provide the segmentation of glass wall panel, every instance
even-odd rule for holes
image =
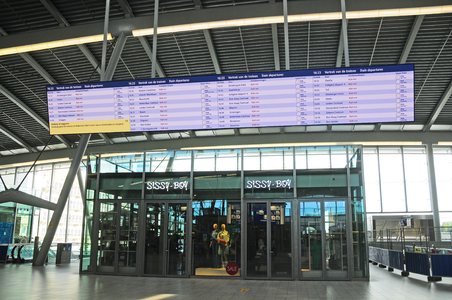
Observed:
[[[434,151],[434,164],[435,170],[436,184],[438,199],[438,205],[440,211],[452,211],[452,148],[448,147],[441,147],[436,148],[435,146]]]
[[[343,170],[319,171],[297,170],[297,197],[330,197],[347,196],[348,194],[346,169]]]
[[[116,242],[117,238],[116,234],[117,230],[117,221],[118,216],[117,209],[120,202],[104,202],[100,204],[99,230],[98,237],[98,246],[97,267],[97,271],[102,272],[114,272],[116,257],[117,244]]]
[[[271,214],[270,218],[271,222],[271,238],[270,242],[271,270],[271,278],[292,278],[292,202],[286,202],[280,203],[272,202],[270,208]]]
[[[403,150],[404,158],[405,176],[407,197],[408,211],[412,212],[421,211],[431,211],[430,192],[427,159],[425,148],[412,148],[404,147]]]
[[[83,242],[82,248],[80,252],[82,262],[81,271],[93,271],[90,263],[91,251],[93,236],[92,238],[93,232],[93,216],[94,202],[86,199],[84,210],[84,226],[83,237],[82,244]]]
[[[99,160],[100,158],[98,154],[90,154],[88,160],[87,174],[86,187],[86,199],[94,200],[96,196],[97,190],[97,182],[98,168]]]
[[[198,172],[194,173],[194,189],[193,200],[225,199],[241,199],[241,172],[222,172]]]
[[[293,165],[293,152],[292,148],[261,148],[257,149],[244,149],[244,170],[277,170],[292,169]]]
[[[152,152],[146,153],[146,172],[189,172],[191,169],[191,151],[166,151],[164,152]]]
[[[16,169],[14,168],[10,169],[4,169],[0,170],[0,174],[2,178],[8,189],[11,188],[15,188],[15,177]],[[3,183],[0,183],[1,189],[4,190],[4,186]]]
[[[307,150],[307,168],[310,169],[327,169],[331,168],[330,153],[330,147],[308,147]],[[346,165],[346,161],[345,160],[344,165],[345,166]]]
[[[167,233],[168,253],[166,269],[166,275],[174,275],[181,276],[185,275],[186,250],[187,240],[187,232],[186,227],[187,223],[187,208],[186,204],[180,203],[168,203],[168,224],[166,233]]]
[[[100,169],[101,173],[124,173],[143,172],[144,164],[144,153],[141,152],[137,153],[132,153],[110,154],[101,154]]]
[[[79,184],[77,178],[76,178],[70,193],[69,199],[69,212],[68,216],[67,237],[67,243],[80,243],[80,238],[82,234],[83,214],[83,200],[81,196]]]
[[[237,149],[226,150],[199,150],[193,152],[194,158],[194,171],[233,171],[240,170],[241,166],[241,151],[242,150]]]
[[[50,201],[57,204],[62,189],[68,173],[70,165],[70,163],[58,163],[54,165],[52,184],[51,197]],[[65,207],[60,219],[57,230],[54,237],[53,242],[57,243],[58,242],[66,242],[66,231],[68,207],[67,201]],[[51,220],[54,211],[49,211],[49,220]]]
[[[244,186],[245,198],[290,198],[294,196],[293,170],[286,171],[280,171],[266,172],[263,176],[261,171],[249,171],[245,172],[245,179]]]
[[[201,200],[192,202],[193,224],[193,236],[192,265],[192,274],[204,276],[229,276],[225,268],[228,263],[232,262],[237,264],[239,269],[237,276],[240,276],[241,262],[240,255],[241,251],[240,236],[240,226],[242,217],[240,200]],[[226,241],[221,243],[220,239]]]
[[[21,184],[19,189],[20,191],[31,195],[32,193],[33,182],[34,176],[34,169],[30,169],[30,167],[20,167],[22,168],[17,168],[17,173],[15,182],[15,186],[18,187],[20,183]]]
[[[100,193],[99,197],[102,199],[140,199],[142,194],[143,182],[143,173],[100,173],[100,182],[99,187]]]
[[[15,222],[14,235],[14,243],[27,243],[31,242],[31,230],[33,215],[33,210],[31,206],[22,204],[17,204],[16,218]]]
[[[139,205],[136,203],[121,203],[119,225],[119,238],[118,271],[120,273],[136,273],[137,263],[137,246],[139,215],[138,213],[139,209]]]
[[[295,150],[295,165],[296,169],[307,169],[307,150],[306,148],[302,148],[296,147]]]
[[[443,242],[446,241],[450,241],[452,244],[452,212],[447,212],[449,213],[440,213],[441,234],[441,239]]]
[[[346,147],[344,146],[337,146],[333,147],[330,147],[331,151],[331,168],[346,168],[347,162]]]
[[[14,219],[16,207],[15,203],[8,202],[6,203],[1,203],[0,206],[0,244],[13,243],[14,239]]]
[[[144,188],[145,190],[145,199],[189,199],[191,186],[190,185],[190,173],[184,172],[170,172],[166,173],[146,173],[146,180]]]
[[[366,206],[367,212],[382,212],[380,193],[380,185],[379,168],[378,151],[376,147],[365,147],[363,151],[364,169],[365,186],[366,194]]]
[[[379,149],[380,155],[381,190],[382,194],[383,208],[383,212],[405,212],[406,210],[405,194],[404,177],[404,173],[402,161],[402,156],[400,147],[387,147]]]

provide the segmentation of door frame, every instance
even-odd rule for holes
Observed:
[[[291,224],[291,233],[290,237],[291,243],[291,253],[295,253],[295,249],[294,236],[295,223],[294,218],[295,213],[294,206],[294,199],[276,199],[269,198],[265,199],[247,199],[243,200],[245,208],[245,214],[242,218],[242,222],[244,223],[244,238],[246,242],[248,239],[248,218],[250,215],[249,206],[247,205],[252,203],[256,204],[260,204],[265,203],[267,207],[266,237],[267,241],[267,277],[252,277],[248,275],[248,259],[244,260],[245,264],[243,269],[244,269],[244,279],[263,280],[294,280],[296,275],[295,269],[296,265],[294,262],[296,261],[296,257],[292,254],[291,273],[291,277],[272,277],[271,273],[271,222],[272,221],[268,222],[268,212],[270,209],[272,204],[280,204],[289,202],[291,205],[291,215],[292,219]],[[248,251],[248,243],[244,243],[244,248],[245,258]],[[246,223],[243,221],[246,220]]]
[[[189,276],[190,265],[191,261],[189,253],[191,245],[191,210],[192,208],[191,201],[184,199],[155,199],[151,200],[147,199],[145,200],[141,200],[142,206],[142,217],[140,221],[140,225],[142,229],[139,234],[141,242],[139,254],[139,262],[137,262],[140,266],[140,270],[138,274],[147,277],[167,277],[188,278]],[[162,235],[163,233],[163,258],[161,262],[163,265],[163,274],[144,274],[145,256],[146,223],[146,210],[147,204],[153,204],[163,204],[165,208],[164,211],[164,221],[162,225],[163,230]],[[170,204],[185,204],[186,208],[185,231],[185,243],[184,248],[185,260],[184,275],[172,275],[168,274],[169,255],[168,242],[168,232],[169,212],[168,208]]]
[[[321,236],[322,246],[321,250],[322,268],[322,277],[302,277],[301,264],[301,260],[298,260],[297,271],[298,269],[298,279],[304,281],[347,281],[352,280],[352,273],[351,268],[352,268],[350,255],[353,251],[352,242],[352,229],[349,225],[348,221],[346,223],[346,238],[347,260],[347,277],[327,277],[326,254],[326,245],[325,202],[341,201],[345,203],[345,217],[347,221],[351,219],[351,212],[348,203],[348,199],[345,195],[344,197],[330,197],[308,198],[299,198],[295,200],[297,214],[296,223],[298,235],[296,237],[298,249],[297,253],[297,257],[301,257],[301,238],[300,205],[303,202],[320,202],[321,212]]]

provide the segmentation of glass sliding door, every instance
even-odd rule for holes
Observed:
[[[348,274],[347,253],[348,255],[347,247],[346,224],[346,220],[345,201],[325,201],[324,206],[325,242],[326,263],[325,261],[326,269],[326,278],[347,278]]]
[[[299,203],[300,207],[300,217],[299,221],[300,231],[300,254],[299,258],[301,267],[301,278],[309,278],[322,280],[333,279],[347,279],[349,275],[348,270],[347,255],[348,251],[345,201],[303,201]]]
[[[146,220],[145,249],[144,274],[163,275],[163,266],[162,262],[164,261],[164,249],[165,241],[164,243],[165,204],[163,203],[146,203]]]
[[[292,264],[292,203],[290,202],[262,201],[264,202],[253,202],[247,203],[247,214],[248,218],[247,227],[247,269],[246,277],[251,278],[285,278],[289,279],[293,278]]]
[[[179,203],[168,201],[162,202],[150,202],[146,203],[146,226],[144,252],[144,275],[150,275],[173,276],[186,276],[186,267],[185,263],[186,259],[187,231],[186,233],[187,211],[188,202]]]
[[[323,278],[323,268],[322,243],[323,238],[322,235],[323,230],[322,221],[322,203],[317,201],[313,201],[311,202],[300,202],[300,224],[301,245],[300,249],[301,253],[300,259],[301,267],[301,278]]]
[[[126,203],[110,201],[112,202],[101,202],[100,206],[98,242],[97,272],[106,273],[119,273],[136,274],[137,252],[138,222],[139,203],[125,202]]]

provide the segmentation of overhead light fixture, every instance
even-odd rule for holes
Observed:
[[[349,143],[353,145],[373,146],[395,146],[422,145],[422,142],[420,141],[376,141],[372,142],[355,142]]]
[[[189,31],[209,29],[224,27],[231,27],[255,25],[270,24],[284,23],[284,16],[272,16],[268,17],[250,18],[207,22],[158,27],[157,34],[180,32]],[[452,5],[446,5],[442,6],[424,7],[395,9],[389,9],[362,11],[352,11],[346,12],[346,19],[353,19],[402,16],[435,14],[450,13],[452,12]],[[334,12],[332,13],[302,14],[300,15],[288,15],[288,22],[298,22],[324,20],[338,20],[342,19],[342,12]],[[153,35],[155,29],[151,28],[135,30],[131,31],[134,37],[150,35]]]
[[[445,146],[452,146],[452,142],[438,142],[438,145]]]
[[[62,47],[82,44],[91,43],[103,41],[104,34],[89,36],[63,40],[52,41],[44,43],[33,44],[29,45],[0,49],[0,56],[5,55],[15,54],[28,52],[49,49],[57,48]],[[112,40],[111,34],[107,34],[107,40]]]

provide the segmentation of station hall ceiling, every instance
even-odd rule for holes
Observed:
[[[430,0],[371,1],[345,0],[347,13],[362,12],[361,16],[346,19],[350,67],[390,65],[407,63],[415,65],[415,122],[408,123],[282,127],[187,131],[92,134],[90,146],[137,142],[217,137],[219,144],[222,137],[231,136],[320,132],[403,132],[452,132],[452,103],[449,99],[452,92],[452,1]],[[312,16],[300,20],[288,19],[288,61],[286,56],[284,23],[278,22],[159,33],[157,37],[157,52],[156,77],[172,77],[285,70],[287,64],[294,70],[333,68],[346,66],[342,38],[342,19],[331,16],[341,12],[341,0],[288,0],[288,15],[305,15]],[[48,142],[47,151],[75,148],[81,135],[70,134],[51,137],[49,133],[47,103],[45,86],[52,84],[68,84],[100,81],[100,64],[102,56],[102,41],[90,43],[0,55],[0,157],[41,151]],[[105,0],[0,0],[0,50],[77,37],[103,34]],[[154,0],[111,0],[109,33],[113,36],[107,46],[107,62],[116,46],[119,34],[123,31],[127,38],[112,80],[151,79],[153,35],[134,37],[131,32],[136,29],[153,28]],[[159,0],[159,26],[166,27],[197,23],[221,21],[234,19],[283,16],[283,1],[243,0]]]

